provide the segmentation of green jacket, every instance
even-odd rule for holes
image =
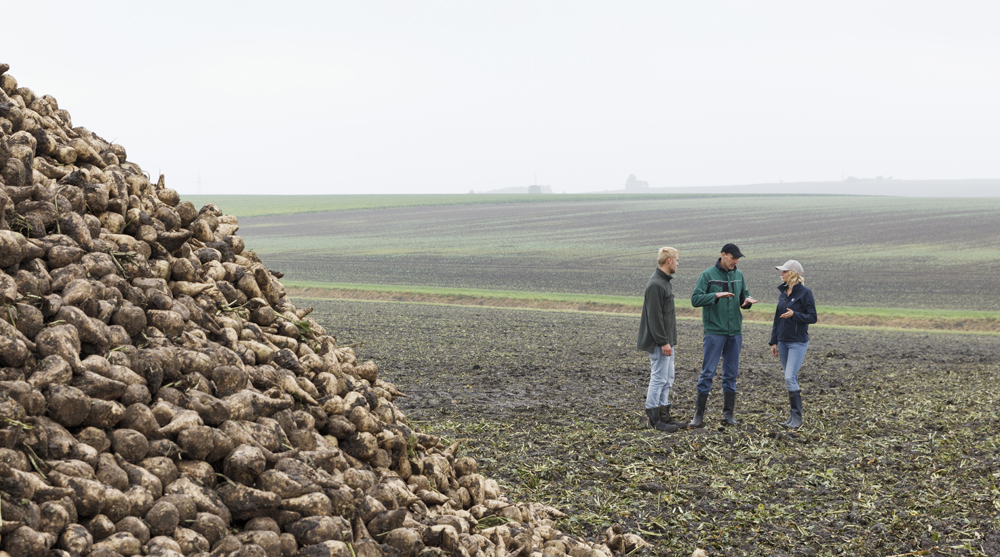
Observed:
[[[740,270],[727,271],[721,267],[721,259],[716,265],[705,270],[701,275],[691,297],[691,302],[694,307],[702,307],[702,317],[704,334],[710,334],[731,336],[740,335],[742,328],[742,315],[740,307],[745,299],[751,295]],[[735,298],[716,298],[715,292],[735,292]]]
[[[648,353],[667,344],[675,347],[677,340],[675,306],[671,283],[672,277],[657,268],[649,280],[645,292],[637,343],[637,348]]]

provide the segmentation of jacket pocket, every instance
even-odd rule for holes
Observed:
[[[662,305],[661,314],[665,316],[672,315],[675,310],[674,295],[670,295],[665,297],[664,303]]]

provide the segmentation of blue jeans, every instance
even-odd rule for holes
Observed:
[[[798,383],[798,371],[804,360],[809,342],[788,342],[778,341],[778,352],[781,365],[784,371],[784,377],[788,391],[792,392],[800,390]]]
[[[706,394],[710,392],[721,356],[723,363],[723,391],[730,392],[736,392],[736,382],[739,372],[739,360],[742,342],[742,335],[729,336],[725,335],[714,335],[705,334],[703,342],[703,364],[700,378],[697,384],[697,391],[701,394]]]
[[[649,353],[651,365],[650,378],[645,405],[646,409],[669,405],[669,397],[675,375],[674,358],[673,353],[669,356],[663,355],[662,350],[658,348]]]

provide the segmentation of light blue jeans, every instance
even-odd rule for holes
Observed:
[[[650,378],[645,405],[646,409],[669,405],[669,397],[675,375],[674,358],[673,351],[671,356],[663,355],[661,347],[649,353],[651,365]]]
[[[703,366],[697,386],[698,394],[706,394],[710,392],[721,357],[723,365],[723,392],[737,392],[737,379],[739,372],[739,363],[742,341],[742,335],[729,336],[725,335],[705,334],[703,342]]]
[[[784,377],[788,391],[793,392],[800,390],[798,383],[798,371],[804,360],[809,342],[788,342],[778,341],[778,353],[781,365],[784,371]]]

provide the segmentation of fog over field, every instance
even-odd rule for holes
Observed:
[[[998,145],[1000,82],[999,4],[980,1],[929,2],[847,0],[830,4],[784,0],[765,2],[602,1],[406,2],[245,1],[238,4],[202,2],[139,3],[123,0],[86,3],[57,0],[48,3],[6,2],[3,7],[2,59],[15,77],[41,95],[50,94],[82,124],[128,149],[128,157],[183,194],[463,193],[547,185],[555,193],[579,193],[621,189],[630,173],[653,188],[818,182],[849,185],[844,179],[966,180],[1000,178]]]

